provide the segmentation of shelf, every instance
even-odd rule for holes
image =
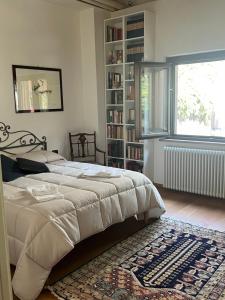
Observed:
[[[108,104],[105,106],[107,106],[111,107],[109,106],[113,107],[111,106],[116,107],[118,106],[123,107],[123,104]]]
[[[135,124],[130,123],[126,123],[125,126],[135,126]]]
[[[108,122],[105,124],[110,125],[118,125],[123,126],[125,124],[123,123],[108,123]]]
[[[128,161],[133,161],[140,162],[144,163],[144,160],[140,160],[130,159],[126,158],[125,160]]]
[[[124,41],[122,40],[114,40],[116,41],[111,41],[105,42],[105,45],[109,45],[114,44],[121,43]]]
[[[127,99],[124,101],[129,102],[134,102],[136,100],[132,99]]]
[[[120,64],[114,63],[116,64],[106,64],[105,67],[112,67],[119,66],[123,66],[123,63],[118,63]]]
[[[107,137],[107,140],[113,140],[120,141],[124,141],[124,139],[118,138],[111,138]]]
[[[142,142],[132,142],[126,141],[127,144],[134,144],[134,145],[136,144],[140,145],[144,145],[144,143]]]
[[[104,20],[106,26],[107,25],[113,23],[117,23],[122,22],[122,17],[121,16],[118,16],[110,18]],[[141,12],[137,12],[139,13],[135,13],[138,14],[143,13]]]
[[[141,37],[137,37],[125,39],[125,42],[132,41],[141,40],[139,39],[144,39],[144,36],[139,36]]]
[[[110,91],[119,90],[123,90],[123,88],[108,88],[105,90]]]
[[[134,62],[125,62],[125,64],[129,65],[134,64]]]
[[[106,125],[114,125],[123,126],[125,124],[123,123],[106,123]]]
[[[125,82],[133,82],[135,80],[133,79],[125,79]]]
[[[121,157],[107,156],[108,158],[113,159],[117,159],[124,160],[123,156],[121,159]]]

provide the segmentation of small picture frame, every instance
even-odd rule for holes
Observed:
[[[42,112],[63,111],[63,103],[62,80],[62,74],[61,69],[55,68],[50,68],[30,66],[12,65],[13,79],[15,106],[16,113],[27,113]]]

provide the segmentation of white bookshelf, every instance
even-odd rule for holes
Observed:
[[[127,168],[127,164],[132,161],[136,162],[142,166],[145,171],[146,167],[145,164],[146,151],[145,142],[134,140],[135,120],[135,110],[134,71],[134,62],[139,61],[148,61],[153,60],[153,48],[154,16],[152,12],[146,11],[142,11],[105,20],[104,29],[105,34],[104,39],[105,59],[105,97],[106,119],[106,135],[107,157],[107,164],[123,168]],[[118,115],[122,115],[122,121],[118,123]]]

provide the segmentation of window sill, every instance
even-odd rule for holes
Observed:
[[[175,136],[167,136],[169,137],[160,138],[159,141],[166,142],[184,143],[202,144],[215,145],[225,145],[225,139],[219,139],[208,137],[210,138],[201,138],[193,137]]]

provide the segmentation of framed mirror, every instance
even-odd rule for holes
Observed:
[[[16,113],[27,113],[42,112],[59,111],[63,111],[63,103],[62,80],[62,75],[61,69],[53,68],[36,67],[30,66],[12,65],[13,79],[15,106]]]

